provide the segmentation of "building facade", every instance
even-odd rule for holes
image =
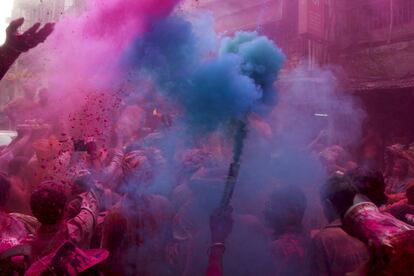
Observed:
[[[365,106],[369,116],[369,125],[382,132],[391,132],[395,136],[414,138],[414,130],[412,126],[414,94],[414,0],[343,0],[338,2],[340,6],[335,12],[343,16],[337,16],[337,30],[331,52],[332,61],[342,66],[348,77],[348,85],[353,92],[360,97]],[[385,137],[389,133],[382,133]]]
[[[243,1],[231,0],[186,0],[186,8],[199,8],[212,11],[216,21],[216,30],[220,33],[232,33],[238,30],[255,30],[266,35],[275,41],[287,54],[290,63],[294,65],[300,60],[307,60],[309,66],[335,63],[344,66],[350,77],[352,86],[358,89],[368,89],[372,87],[379,87],[404,86],[410,85],[411,79],[401,80],[408,77],[407,73],[414,62],[412,44],[414,40],[414,1],[410,0],[260,0],[247,0]]]
[[[275,41],[282,48],[289,58],[287,67],[294,67],[300,62],[306,61],[310,68],[324,60],[323,43],[325,36],[326,15],[327,11],[326,5],[326,0],[247,0],[243,1],[231,0],[227,0],[223,1],[219,0],[186,0],[185,7],[189,9],[199,8],[211,11],[215,17],[216,31],[221,34],[231,34],[238,30],[255,31],[266,35]]]
[[[30,26],[37,22],[45,23],[48,22],[56,22],[61,17],[65,10],[65,0],[45,0],[41,1],[21,0],[14,0],[13,18],[24,17],[26,22],[24,26]]]
[[[230,34],[238,30],[255,30],[273,39],[283,50],[288,58],[285,68],[285,72],[301,64],[310,69],[317,66],[334,65],[341,72],[337,79],[345,89],[359,98],[367,111],[369,124],[376,128],[385,128],[393,132],[414,137],[414,130],[407,119],[414,116],[414,110],[411,106],[414,101],[414,0],[247,0],[186,0],[187,9],[202,8],[213,11],[216,22],[216,30],[220,33]],[[279,83],[286,81],[302,81],[285,79],[282,72]],[[311,82],[318,83],[317,76]]]

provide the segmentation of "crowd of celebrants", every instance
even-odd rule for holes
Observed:
[[[27,84],[24,96],[9,103],[4,112],[17,130],[17,138],[0,150],[0,275],[269,275],[414,275],[414,146],[403,137],[387,143],[369,130],[362,139],[358,156],[350,154],[345,147],[337,144],[327,144],[320,134],[303,152],[317,157],[327,177],[314,185],[316,191],[310,192],[308,188],[272,179],[270,189],[259,198],[235,197],[230,206],[219,204],[227,174],[226,155],[231,155],[231,149],[223,149],[219,139],[207,139],[176,151],[173,162],[166,158],[171,147],[158,143],[166,134],[169,127],[174,123],[172,118],[141,102],[125,105],[125,113],[110,126],[114,134],[106,146],[93,139],[77,139],[61,132],[57,120],[40,112],[48,106],[48,91]],[[20,19],[12,22],[7,31],[7,41],[0,49],[0,78],[4,75],[18,57],[43,42],[53,30],[52,23],[41,27],[37,24],[23,34],[16,31],[24,21]],[[154,179],[165,181],[166,177],[170,189],[153,188]],[[252,178],[248,184],[260,190],[261,183]],[[48,124],[33,123],[34,119],[41,119]],[[124,123],[128,118],[133,118],[131,123]],[[299,168],[294,174],[302,174]]]

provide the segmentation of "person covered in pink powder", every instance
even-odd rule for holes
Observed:
[[[24,270],[24,265],[12,258],[26,254],[19,250],[21,245],[30,240],[35,234],[39,224],[35,218],[30,216],[17,213],[11,213],[7,207],[12,192],[11,187],[12,184],[8,176],[2,173],[0,176],[0,275],[7,275],[17,271]]]

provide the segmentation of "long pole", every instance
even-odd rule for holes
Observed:
[[[236,183],[238,178],[240,167],[241,156],[243,152],[244,145],[244,141],[247,135],[247,121],[241,120],[237,122],[237,126],[236,133],[234,138],[233,155],[233,159],[230,165],[221,201],[220,208],[222,211],[226,210],[229,205],[233,195]]]

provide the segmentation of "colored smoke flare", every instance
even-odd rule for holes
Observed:
[[[161,92],[175,104],[183,110],[182,119],[190,133],[201,136],[217,131],[225,131],[235,128],[233,155],[220,208],[225,209],[230,203],[238,177],[245,138],[247,137],[248,119],[250,113],[255,113],[262,116],[268,114],[277,103],[277,93],[274,84],[285,59],[283,52],[276,44],[265,36],[260,35],[256,32],[238,32],[232,37],[228,37],[223,39],[219,50],[213,49],[205,49],[205,45],[217,39],[200,33],[214,33],[207,31],[200,31],[196,27],[208,25],[208,29],[214,29],[208,20],[204,23],[190,21],[178,14],[174,14],[154,23],[144,35],[138,37],[125,54],[123,65],[126,72],[135,71],[138,77],[143,73],[150,78]]]
[[[243,152],[244,144],[248,131],[248,118],[252,110],[261,115],[265,114],[275,106],[277,102],[277,92],[274,87],[274,83],[283,64],[285,57],[281,50],[270,40],[264,36],[260,36],[255,32],[237,32],[233,38],[224,38],[220,51],[220,55],[237,54],[241,59],[241,73],[253,80],[255,85],[260,88],[261,96],[259,100],[251,105],[250,110],[246,112],[244,120],[239,120],[236,125],[237,129],[234,139],[233,152],[233,159],[230,166],[222,198],[220,208],[223,212],[229,205],[232,198],[239,173],[241,164],[241,157]]]
[[[247,129],[248,125],[246,121],[239,120],[237,124],[237,128],[236,133],[234,138],[233,153],[233,160],[230,165],[222,198],[220,208],[223,212],[229,205],[234,192],[235,187],[239,173],[241,162],[241,156],[243,152],[244,145],[244,141],[247,136],[248,131]]]

